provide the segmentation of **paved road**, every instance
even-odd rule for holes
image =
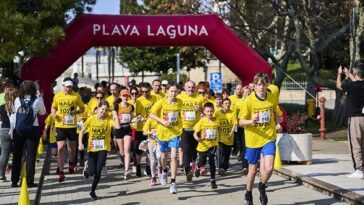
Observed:
[[[96,192],[100,199],[94,202],[87,196],[93,179],[84,180],[82,174],[66,175],[66,181],[58,184],[57,177],[54,173],[55,167],[55,161],[52,162],[51,175],[46,175],[41,200],[41,204],[53,204],[57,205],[62,204],[126,204],[130,205],[139,204],[198,204],[202,205],[207,204],[217,204],[221,205],[226,204],[232,205],[237,204],[243,204],[243,195],[245,192],[245,177],[241,176],[240,171],[235,160],[232,161],[233,166],[228,176],[217,178],[218,189],[212,190],[209,184],[209,176],[203,176],[199,178],[194,178],[192,182],[187,182],[184,176],[180,172],[177,178],[178,190],[178,194],[169,194],[168,186],[163,186],[159,185],[149,188],[149,181],[147,177],[139,178],[132,178],[125,181],[122,177],[122,171],[117,167],[118,161],[114,155],[110,155],[107,162],[108,168],[108,174],[106,178],[102,178]],[[345,204],[320,193],[274,175],[270,181],[268,190],[269,204]],[[259,204],[259,195],[256,188],[253,192],[255,204]]]

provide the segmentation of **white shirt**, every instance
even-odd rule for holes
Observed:
[[[33,111],[33,112],[35,119],[33,125],[34,126],[39,126],[37,115],[37,114],[41,115],[45,115],[46,114],[46,110],[43,99],[42,97],[37,97],[33,103],[32,105]],[[17,97],[14,102],[14,112],[15,114],[17,110],[21,105],[19,97]],[[24,101],[26,102],[30,101],[31,96],[29,95],[25,95],[24,97]]]

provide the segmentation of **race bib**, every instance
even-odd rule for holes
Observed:
[[[67,115],[63,117],[63,124],[66,125],[71,125],[75,124],[75,117],[72,115]]]
[[[105,145],[104,140],[91,140],[90,149],[91,150],[95,151],[98,150],[105,150]]]
[[[259,119],[258,123],[266,123],[270,122],[270,111],[268,110],[269,111],[259,112],[258,115],[259,115]]]
[[[206,136],[205,134],[207,140],[212,140],[216,138],[216,129],[206,129],[205,132]]]
[[[178,116],[178,112],[168,112],[167,117],[168,117],[167,121],[168,119],[168,122],[172,123],[176,123],[177,121]]]
[[[121,114],[120,117],[120,122],[123,123],[129,123],[131,120],[131,114],[127,113],[129,114]]]
[[[188,112],[184,112],[184,120],[189,121],[194,121],[196,118],[196,112],[194,111],[186,111]]]

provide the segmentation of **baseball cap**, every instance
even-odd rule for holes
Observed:
[[[73,81],[71,80],[67,80],[62,83],[62,84],[67,87],[69,86],[73,86]]]
[[[164,80],[160,83],[163,85],[168,85],[168,81],[166,80]]]

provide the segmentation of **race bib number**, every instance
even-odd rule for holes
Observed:
[[[97,150],[103,150],[105,149],[105,145],[104,140],[92,140],[90,146],[90,150],[96,151]]]
[[[271,111],[267,110],[269,111],[259,112],[259,119],[258,123],[266,123],[270,122],[270,115],[271,117],[270,112]]]
[[[194,121],[196,118],[196,112],[194,111],[186,111],[188,112],[184,112],[184,120],[187,121]]]
[[[120,122],[123,123],[129,123],[131,120],[131,114],[121,114],[120,117]]]
[[[216,129],[206,129],[205,132],[206,136],[205,134],[207,140],[212,140],[216,138]]]
[[[168,122],[172,123],[176,123],[177,121],[178,116],[178,112],[168,112],[167,117],[168,115]]]
[[[75,117],[72,115],[67,115],[63,117],[63,124],[66,125],[71,125],[75,124]]]

